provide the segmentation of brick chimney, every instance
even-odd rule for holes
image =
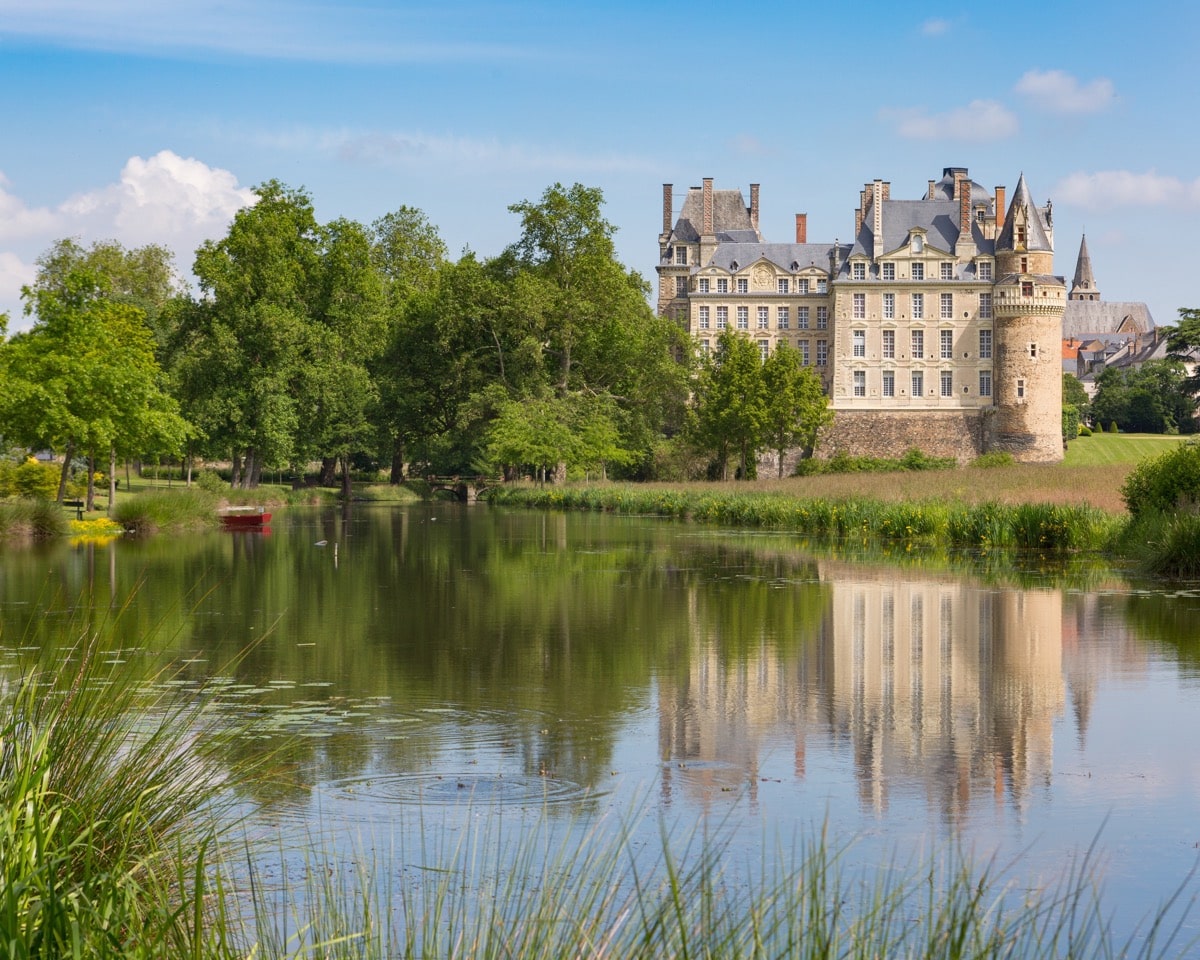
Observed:
[[[960,200],[962,193],[962,187],[965,177],[965,171],[957,170],[954,173],[953,199]]]
[[[863,218],[863,211],[861,206],[855,209],[855,225],[854,236],[857,238],[861,230]]]
[[[995,186],[995,224],[996,236],[998,237],[1004,225],[1006,213],[1005,200],[1006,202],[1006,188],[1003,186]]]
[[[890,201],[890,182],[885,181],[882,185],[882,201]]]
[[[662,233],[668,234],[672,231],[673,195],[673,185],[667,182],[663,187],[663,224]]]
[[[706,235],[714,235],[713,183],[713,178],[704,178],[702,189],[702,225],[701,234]]]
[[[928,180],[927,199],[933,201],[935,192],[936,181],[932,179]]]
[[[807,242],[807,213],[797,213],[795,216],[795,243],[802,244]]]
[[[954,251],[957,258],[965,260],[974,257],[977,252],[972,230],[971,189],[971,182],[968,177],[956,178],[955,184],[959,202],[958,221],[959,232],[955,244]]]
[[[757,233],[759,229],[759,214],[760,208],[759,204],[760,192],[760,185],[756,183],[750,183],[750,209],[749,213],[752,227]]]

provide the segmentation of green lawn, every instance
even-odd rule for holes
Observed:
[[[1149,434],[1120,434],[1096,433],[1089,437],[1081,437],[1069,442],[1064,461],[1065,466],[1094,466],[1125,463],[1135,463],[1145,458],[1159,455],[1179,443],[1187,441],[1187,437]]]

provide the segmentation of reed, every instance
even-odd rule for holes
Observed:
[[[197,486],[167,490],[159,489],[146,491],[121,500],[113,510],[113,519],[125,529],[140,534],[146,534],[161,530],[175,530],[212,524],[216,524],[217,497]]]
[[[20,498],[0,502],[0,539],[11,540],[43,540],[63,535],[67,531],[68,517],[63,508],[53,501],[30,498]]]

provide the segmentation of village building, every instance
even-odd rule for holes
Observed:
[[[819,445],[825,454],[899,456],[914,446],[929,454],[967,459],[1000,449],[1027,463],[1061,460],[1061,363],[1062,320],[1068,293],[1064,278],[1053,273],[1053,215],[1051,205],[1037,206],[1022,174],[1008,203],[1003,185],[990,190],[971,180],[965,168],[950,167],[915,200],[892,199],[890,183],[876,179],[860,191],[850,241],[808,242],[806,214],[796,214],[794,241],[769,244],[760,233],[760,185],[751,184],[749,206],[739,190],[716,190],[711,178],[688,190],[676,218],[672,184],[663,186],[663,225],[660,241],[658,312],[676,319],[694,338],[700,351],[710,351],[726,329],[754,339],[763,356],[785,341],[820,374],[836,417]]]

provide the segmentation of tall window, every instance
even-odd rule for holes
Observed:
[[[787,330],[790,326],[790,310],[788,306],[779,306],[777,309],[777,328],[781,330]]]
[[[953,375],[952,371],[946,370],[940,371],[940,393],[942,398],[948,398],[953,396]]]
[[[676,296],[681,296],[687,293],[687,278],[680,276],[675,278],[675,288]]]
[[[886,319],[895,319],[895,293],[884,293],[882,300],[882,316]]]
[[[882,373],[882,395],[885,397],[895,397],[895,374],[893,370],[884,370]]]
[[[979,332],[979,355],[981,359],[990,359],[992,356],[992,329],[981,329]]]
[[[819,294],[823,294],[827,293],[827,278],[819,278],[816,282],[816,292]]]
[[[991,319],[993,314],[993,295],[990,293],[981,293],[979,296],[979,319]]]
[[[727,329],[728,323],[728,307],[722,306],[716,307],[716,330],[723,330]]]
[[[940,296],[940,319],[953,319],[953,294],[949,293],[942,293]]]
[[[882,330],[882,357],[885,359],[895,359],[895,330],[889,329]]]
[[[1016,382],[1016,398],[1023,400],[1025,397],[1025,380],[1022,378],[1018,378]]]
[[[675,247],[675,263],[678,265],[686,265],[688,261],[687,252],[688,254],[687,247]]]
[[[912,315],[913,319],[923,319],[924,315],[924,298],[922,293],[913,293],[911,297]]]
[[[816,366],[826,366],[828,361],[828,341],[824,340],[818,340],[816,346]]]
[[[706,278],[701,278],[698,282],[698,287],[699,293],[705,294],[709,294],[709,280]]]
[[[777,281],[777,292],[781,294],[787,294],[789,291],[789,282],[788,278],[779,278]]]
[[[809,293],[809,280],[804,278],[797,280],[797,291],[799,294],[806,295]]]
[[[797,329],[809,329],[809,307],[805,306],[800,306],[797,310]]]
[[[866,357],[866,330],[857,329],[852,332],[852,352],[854,357]]]
[[[911,371],[911,395],[915,398],[919,398],[923,396],[923,372],[919,371]]]
[[[852,370],[853,382],[853,395],[856,397],[866,397],[866,374],[865,370]]]
[[[911,333],[911,351],[913,359],[919,359],[923,358],[924,352],[924,334],[923,330],[913,330]]]
[[[707,306],[700,306],[698,309],[698,327],[702,330],[708,330],[710,321],[710,308]]]
[[[710,342],[708,339],[700,340],[700,350],[703,355],[708,355],[710,352]]]
[[[985,281],[991,281],[993,277],[993,266],[991,261],[982,261],[978,263],[977,270],[978,279]]]
[[[748,293],[748,278],[737,278],[736,284],[737,294]]]
[[[953,359],[953,331],[948,329],[944,329],[939,332],[940,336],[940,355],[941,359]]]
[[[807,367],[810,363],[810,344],[808,340],[799,340],[798,344],[800,351],[802,365]]]
[[[895,266],[894,262],[884,262],[881,267],[882,279],[886,281],[895,281]]]
[[[742,330],[748,330],[748,307],[744,306],[738,306],[736,309],[737,325],[737,329]]]
[[[716,282],[716,292],[720,294],[727,293],[729,289],[728,284],[728,278],[719,278]]]
[[[946,261],[940,262],[940,279],[944,281],[953,280],[954,272],[954,266],[952,262]]]
[[[852,300],[852,316],[856,319],[864,319],[866,315],[865,306],[865,294],[861,293],[854,293]]]
[[[923,262],[913,262],[911,265],[911,278],[915,281],[920,281],[925,279]]]
[[[857,261],[852,264],[852,279],[857,280],[864,280],[866,275],[865,263],[861,261]]]
[[[992,394],[992,376],[991,371],[979,371],[979,395],[982,397],[990,397]]]
[[[828,329],[828,306],[818,306],[816,312],[816,325],[817,329]]]
[[[769,329],[769,308],[766,306],[759,306],[757,309],[757,328],[761,330]]]

